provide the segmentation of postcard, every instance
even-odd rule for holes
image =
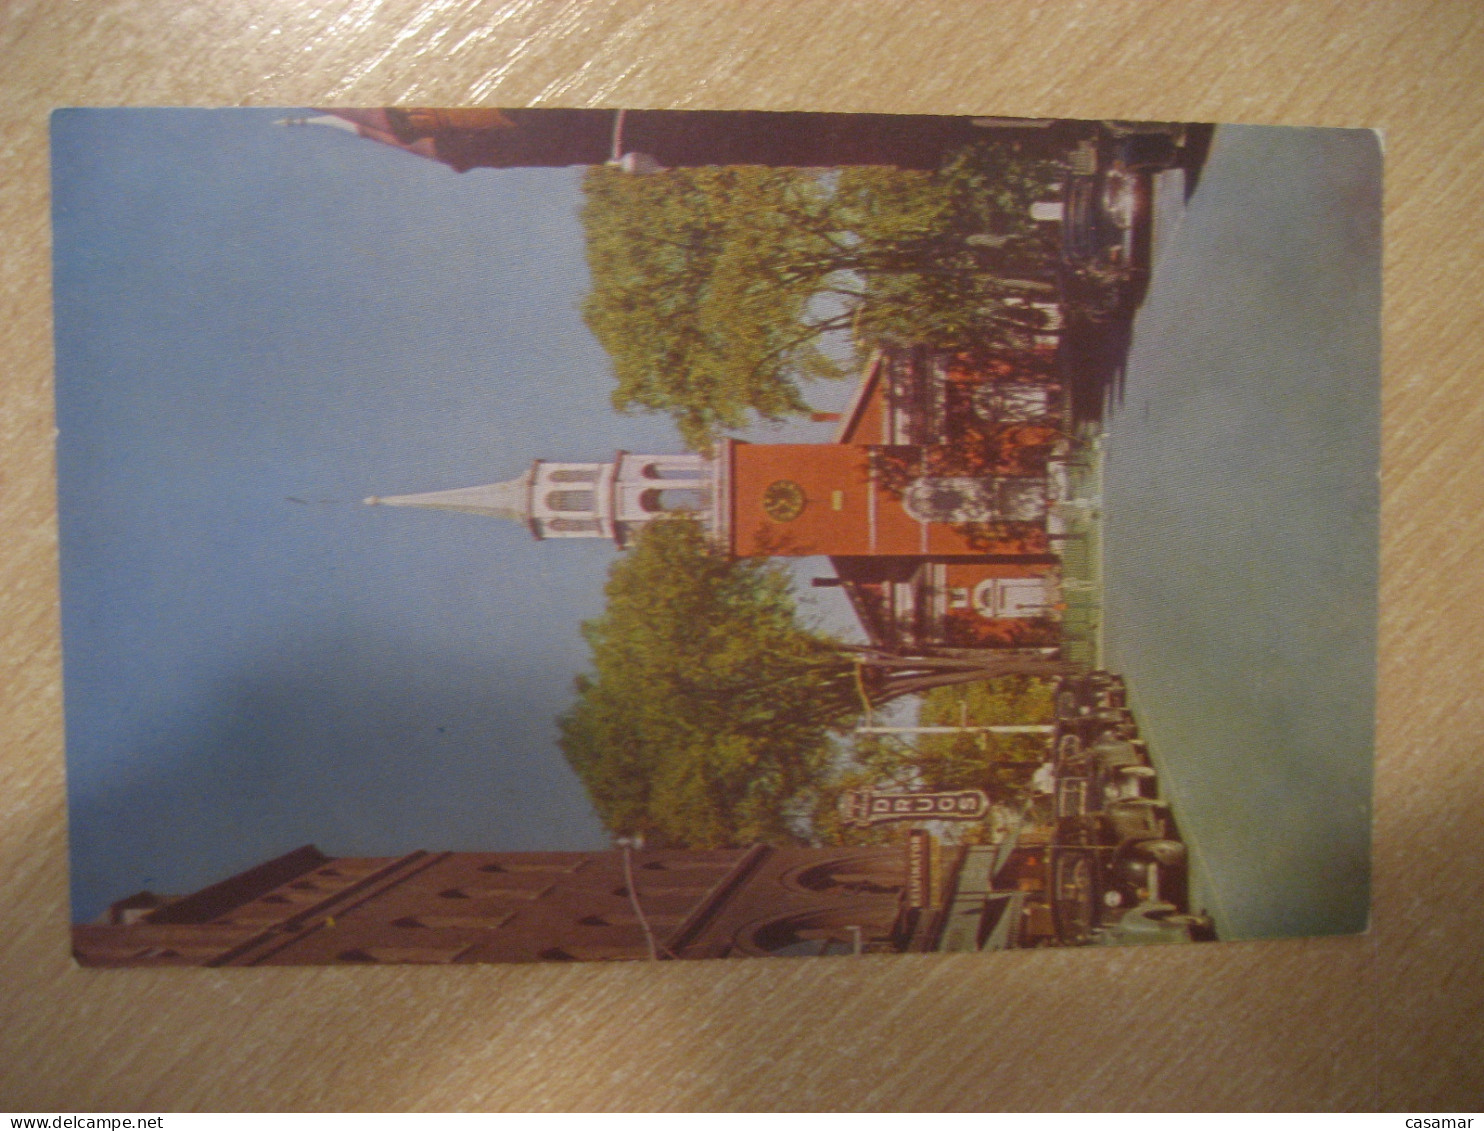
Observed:
[[[61,575],[74,956],[87,967],[454,963],[878,955],[1278,938],[1361,932],[1368,922],[1378,554],[1381,149],[1371,131],[1099,120],[589,109],[59,110],[52,120]]]

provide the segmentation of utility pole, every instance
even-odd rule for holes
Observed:
[[[644,842],[641,835],[616,837],[614,842],[621,852],[624,878],[629,901],[645,937],[649,960],[659,960],[658,948],[655,937],[638,897],[635,885],[632,856],[634,850],[643,847]]]

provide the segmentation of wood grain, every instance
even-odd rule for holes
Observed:
[[[1470,0],[1232,4],[1223,0],[879,4],[870,0],[622,0],[385,0],[306,4],[293,0],[81,0],[0,3],[0,248],[0,501],[0,674],[0,1108],[25,1110],[444,1109],[1477,1109],[1484,1094],[1484,772],[1480,766],[1484,570],[1480,570],[1484,397],[1479,397],[1484,9]],[[398,102],[834,109],[1209,120],[1380,127],[1387,145],[1384,544],[1375,903],[1372,933],[1363,937],[1100,954],[1042,952],[844,962],[486,969],[80,971],[67,956],[65,829],[53,482],[46,112],[65,105],[376,105]]]

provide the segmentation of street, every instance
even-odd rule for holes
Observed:
[[[1206,906],[1224,939],[1363,931],[1368,915],[1377,587],[1380,309],[1379,146],[1371,132],[1222,127],[1196,192],[1183,208],[1179,184],[1166,180],[1158,190],[1155,265],[1151,289],[1135,322],[1123,396],[1108,413],[1103,491],[1106,666],[1122,673],[1178,821],[1195,854],[1193,904]]]

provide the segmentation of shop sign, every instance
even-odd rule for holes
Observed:
[[[910,908],[926,908],[936,906],[938,902],[939,878],[938,857],[935,838],[924,829],[912,829],[905,844],[906,852],[906,905]]]
[[[879,791],[871,789],[855,789],[842,794],[838,805],[840,814],[846,823],[862,827],[897,821],[959,820],[972,821],[983,819],[989,812],[989,800],[985,791],[977,789],[929,792],[917,791]]]

